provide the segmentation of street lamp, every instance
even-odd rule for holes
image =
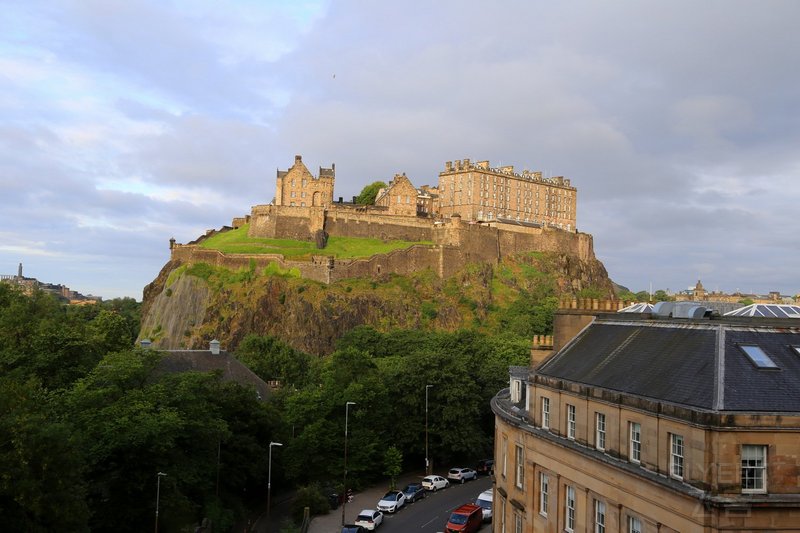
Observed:
[[[275,446],[282,446],[282,443],[276,442],[270,442],[269,447],[269,452],[268,475],[268,488],[267,511],[267,519],[269,520],[270,513],[271,499],[271,474],[272,452],[272,448]]]
[[[355,405],[355,402],[348,401],[346,404],[346,414],[344,438],[344,468],[343,483],[342,506],[342,512],[341,525],[345,526],[345,511],[347,500],[347,488],[346,484],[347,474],[347,454],[348,420],[348,416],[349,406]]]
[[[155,533],[159,532],[158,531],[159,505],[160,495],[160,479],[168,474],[161,472],[157,472],[157,497],[156,501],[155,520]]]
[[[425,388],[425,469],[426,475],[430,475],[430,466],[428,448],[428,393],[429,389],[433,387],[432,385],[426,385]]]

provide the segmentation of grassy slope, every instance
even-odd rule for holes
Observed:
[[[431,242],[385,241],[377,239],[337,237],[330,237],[327,246],[324,250],[318,250],[313,242],[284,239],[256,238],[247,236],[249,225],[245,225],[240,228],[217,234],[203,241],[200,246],[204,248],[217,250],[227,253],[260,254],[274,253],[283,255],[287,258],[298,259],[310,258],[313,254],[331,255],[340,259],[366,257],[399,249],[407,248],[415,244],[432,244]]]

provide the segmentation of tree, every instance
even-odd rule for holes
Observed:
[[[386,451],[384,455],[384,475],[390,476],[390,490],[396,490],[396,478],[402,471],[402,465],[403,457],[401,452],[395,446],[391,446]]]
[[[379,190],[387,187],[386,183],[380,181],[376,181],[365,186],[356,198],[356,203],[362,205],[373,205]]]

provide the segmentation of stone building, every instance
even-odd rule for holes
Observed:
[[[490,167],[489,161],[472,162],[468,159],[446,162],[444,171],[439,174],[439,213],[446,218],[457,213],[466,221],[484,221],[503,220],[551,226],[573,232],[576,226],[577,189],[570,185],[570,180],[563,177],[544,178],[541,172],[531,172],[526,170],[521,173],[514,173],[514,166]]]
[[[396,174],[385,189],[381,189],[375,199],[375,205],[387,208],[386,213],[391,215],[412,216],[416,216],[418,210],[417,203],[418,191],[404,173],[402,174]]]
[[[798,320],[707,316],[691,319],[669,318],[650,313],[607,313],[582,309],[559,310],[553,344],[555,353],[535,368],[511,367],[511,384],[491,401],[496,418],[494,532],[640,532],[797,531],[800,526],[800,329]]]
[[[275,201],[275,205],[282,206],[317,207],[325,207],[333,204],[333,196],[335,176],[335,164],[328,168],[320,167],[318,177],[313,176],[303,162],[301,155],[296,155],[294,165],[286,171],[277,170],[277,181]]]

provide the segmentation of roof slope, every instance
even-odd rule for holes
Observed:
[[[556,354],[536,370],[537,374],[696,408],[721,411],[783,411],[800,412],[800,356],[791,346],[800,346],[800,330],[793,328],[758,328],[710,322],[702,323],[668,320],[628,321],[621,317],[617,319],[598,319]],[[777,365],[779,369],[758,369],[740,348],[740,344],[759,345]]]

